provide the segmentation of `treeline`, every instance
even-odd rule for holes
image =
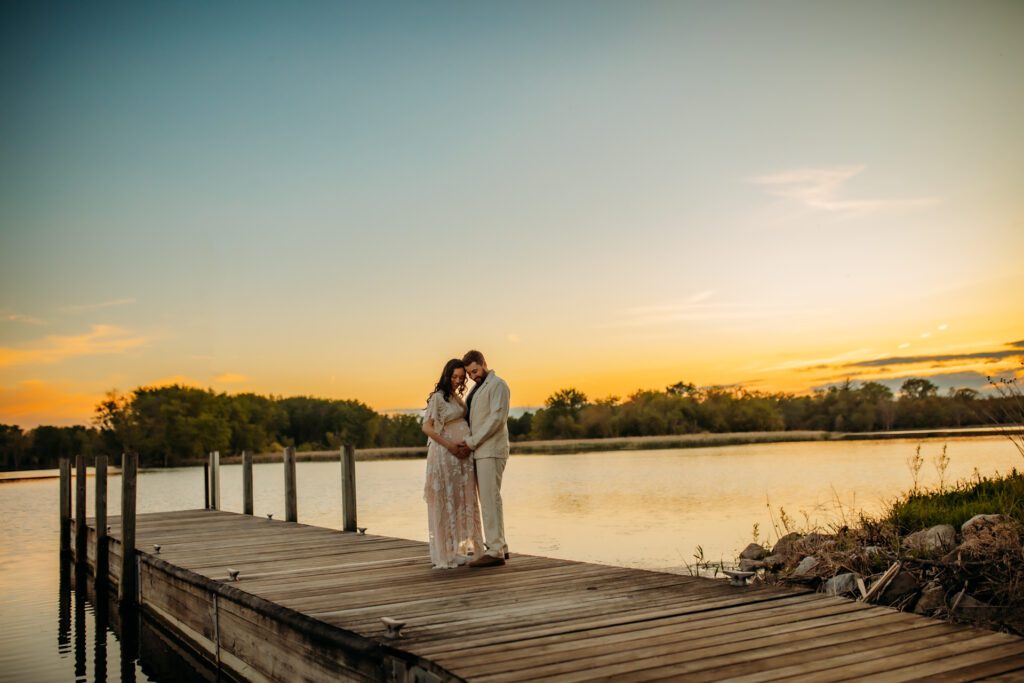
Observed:
[[[128,449],[138,452],[143,466],[173,466],[197,461],[213,450],[232,455],[245,450],[264,452],[295,446],[299,451],[335,449],[349,442],[360,448],[418,446],[425,444],[418,415],[382,415],[359,401],[296,397],[285,398],[252,394],[229,395],[190,387],[139,388],[127,396],[111,394],[96,408],[95,427],[40,427],[24,432],[17,426],[0,425],[0,470],[56,468],[60,457],[105,453],[115,456]],[[508,420],[513,440],[621,437],[716,432],[811,430],[851,432],[986,425],[1001,421],[1011,397],[996,395],[985,397],[971,389],[959,389],[940,396],[937,386],[927,379],[913,378],[904,382],[897,396],[880,382],[847,383],[806,395],[749,391],[741,388],[699,387],[681,381],[661,391],[639,391],[624,400],[613,397],[593,401],[572,387],[555,392],[540,410]]]
[[[937,385],[926,379],[912,378],[905,381],[897,396],[885,385],[876,382],[846,383],[806,395],[760,392],[730,387],[700,387],[684,382],[674,384],[661,391],[639,391],[624,400],[614,397],[593,401],[575,388],[562,389],[548,398],[543,409],[509,420],[510,433],[515,440],[620,437],[716,432],[807,430],[854,432],[988,425],[1001,420],[1008,398],[999,396],[983,397],[974,389],[962,388],[940,395]]]
[[[359,401],[296,397],[283,398],[246,394],[230,395],[191,387],[173,386],[156,388],[140,388],[126,396],[111,394],[96,408],[95,427],[38,427],[25,433],[16,426],[0,425],[0,470],[55,468],[60,458],[78,454],[108,453],[115,456],[126,450],[138,452],[142,466],[174,466],[197,461],[212,450],[231,455],[245,450],[264,452],[294,445],[299,451],[334,449],[350,442],[359,448],[423,445],[425,441],[418,415],[382,415]]]

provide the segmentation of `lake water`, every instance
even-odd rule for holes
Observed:
[[[907,463],[920,442],[925,462],[919,476],[922,486],[936,486],[940,478],[932,462],[946,443],[950,460],[946,481],[1022,468],[1024,460],[1005,437],[926,440],[812,442],[672,450],[512,456],[503,480],[507,537],[512,551],[641,568],[685,571],[700,545],[705,559],[731,561],[752,538],[755,523],[762,539],[775,540],[780,507],[801,526],[827,525],[860,512],[876,513],[914,482]],[[191,680],[213,674],[181,657],[147,623],[116,627],[118,611],[88,592],[85,582],[59,569],[58,481],[46,480],[0,484],[0,508],[6,527],[0,538],[0,681]],[[425,508],[422,500],[423,460],[357,462],[358,522],[376,534],[426,540]],[[341,524],[340,467],[337,463],[297,463],[299,521],[337,529]],[[143,471],[139,478],[139,513],[204,507],[202,468]],[[255,514],[284,518],[283,467],[279,464],[254,465]],[[241,511],[241,467],[225,465],[222,469],[222,509]],[[120,478],[110,478],[109,511],[120,511]]]

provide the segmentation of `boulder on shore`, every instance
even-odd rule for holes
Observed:
[[[802,538],[801,534],[794,532],[787,534],[779,539],[772,549],[771,555],[783,555],[787,554],[793,549],[793,545]]]
[[[950,612],[955,617],[966,620],[976,622],[989,623],[997,620],[999,616],[999,608],[976,599],[966,594],[959,596],[959,602],[955,598],[956,608]]]
[[[930,528],[910,534],[903,541],[903,546],[908,549],[926,553],[936,553],[954,547],[956,540],[956,533],[954,527],[950,525],[937,525]]]
[[[938,609],[945,607],[945,590],[942,585],[936,582],[931,582],[924,587],[913,611],[918,614],[929,616]]]
[[[878,603],[886,605],[892,605],[912,594],[916,593],[920,586],[919,581],[913,573],[904,570],[899,572],[888,584],[882,591],[878,599]]]
[[[966,521],[961,527],[961,533],[965,540],[982,532],[989,531],[998,524],[1004,524],[1010,520],[1005,516],[1000,514],[978,514]]]
[[[760,545],[756,543],[750,543],[739,555],[739,559],[754,560],[761,560],[766,556],[765,549]]]
[[[856,575],[852,573],[843,573],[835,576],[828,580],[824,585],[824,592],[830,595],[835,596],[855,593],[857,590]]]
[[[819,560],[814,556],[808,556],[803,558],[794,570],[794,575],[808,577],[814,569],[819,564]]]

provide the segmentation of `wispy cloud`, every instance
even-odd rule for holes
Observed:
[[[776,305],[711,301],[715,291],[707,290],[692,295],[681,301],[636,307],[620,311],[620,319],[602,327],[646,327],[671,324],[677,322],[719,320],[723,321],[742,320],[752,320],[805,315],[818,315],[829,312],[824,309],[809,309]]]
[[[907,365],[931,363],[945,363],[961,361],[988,360],[998,360],[1015,357],[1024,357],[1024,340],[1009,343],[1005,345],[1012,348],[968,353],[923,355],[911,356],[894,356],[848,363],[843,367],[885,367],[897,365]]]
[[[770,372],[792,370],[818,370],[833,367],[837,364],[854,358],[861,357],[872,352],[872,348],[861,348],[858,349],[826,357],[810,359],[795,359],[765,368],[761,371]]]
[[[131,304],[137,301],[133,298],[122,298],[102,302],[85,304],[71,305],[61,307],[56,310],[62,313],[71,313],[75,314]]]
[[[795,169],[750,178],[751,182],[764,188],[771,195],[796,204],[807,210],[827,212],[835,214],[860,214],[886,210],[919,208],[934,205],[938,200],[932,197],[900,198],[848,198],[844,196],[844,186],[853,178],[865,170],[865,165],[827,167]]]
[[[9,310],[0,310],[0,320],[7,322],[13,322],[32,325],[45,325],[47,321],[24,314]]]
[[[127,330],[112,325],[93,325],[90,331],[84,334],[66,336],[52,335],[22,347],[0,347],[0,367],[39,364],[52,364],[76,357],[118,353],[143,346],[149,341],[147,338],[133,334]]]

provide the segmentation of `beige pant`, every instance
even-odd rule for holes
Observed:
[[[508,548],[505,539],[503,513],[503,508],[500,490],[503,472],[507,462],[507,458],[482,458],[475,461],[486,549],[486,554],[495,557],[503,557]]]

